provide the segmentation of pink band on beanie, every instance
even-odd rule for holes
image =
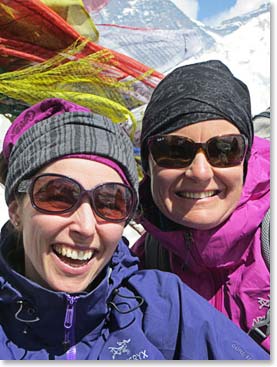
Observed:
[[[49,98],[40,103],[37,104],[29,108],[24,111],[17,117],[9,128],[5,136],[3,144],[3,153],[6,160],[8,161],[12,148],[18,140],[23,134],[27,130],[38,122],[39,122],[55,115],[62,114],[66,112],[73,112],[77,111],[92,112],[88,108],[78,105],[68,101],[57,99],[59,98]]]

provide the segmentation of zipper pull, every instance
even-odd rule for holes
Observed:
[[[72,326],[73,321],[74,313],[75,304],[78,298],[79,297],[75,297],[67,296],[68,303],[67,305],[65,318],[64,322],[64,326],[66,329],[70,329]]]
[[[64,321],[65,335],[64,341],[63,344],[67,355],[67,359],[72,360],[76,359],[76,352],[74,332],[74,328],[72,328],[74,320],[74,314],[76,301],[77,301],[79,297],[75,297],[67,295],[67,305],[65,317]]]
[[[184,236],[184,238],[188,248],[190,248],[190,246],[193,241],[193,239],[191,231],[185,231]]]

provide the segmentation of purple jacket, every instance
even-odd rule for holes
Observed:
[[[15,246],[13,239],[2,231],[0,247],[0,360],[119,360],[172,360],[176,359],[201,360],[211,359],[232,360],[268,360],[270,356],[247,335],[205,300],[187,286],[174,274],[153,270],[138,270],[138,258],[131,255],[129,249],[123,241],[119,242],[117,249],[97,285],[93,288],[78,294],[69,295],[63,292],[55,292],[42,287],[26,278],[16,269],[21,257],[15,259],[10,256]]]
[[[247,175],[240,201],[236,209],[226,222],[211,230],[198,230],[186,228],[171,229],[167,231],[159,229],[159,223],[154,223],[154,219],[158,216],[153,209],[148,218],[143,218],[142,223],[146,230],[162,244],[169,252],[169,258],[172,272],[176,273],[181,279],[246,332],[258,321],[264,319],[269,308],[270,298],[270,275],[261,253],[261,232],[260,225],[270,205],[270,144],[267,140],[255,137],[249,162]],[[140,187],[141,199],[154,205],[149,195],[150,190],[147,181],[143,181]],[[144,235],[131,249],[143,262],[144,254]],[[269,350],[269,336],[263,342],[263,347]]]

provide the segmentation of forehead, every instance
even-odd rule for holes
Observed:
[[[65,158],[56,161],[49,164],[40,171],[40,173],[52,173],[61,174],[67,176],[76,180],[82,184],[85,188],[89,188],[100,183],[107,182],[123,182],[119,174],[111,167],[102,163],[91,160],[80,158]]]
[[[179,135],[189,137],[197,141],[205,141],[214,136],[229,134],[234,134],[232,133],[238,134],[240,133],[239,129],[233,124],[229,121],[220,119],[221,120],[213,120],[203,121],[188,125],[174,131],[167,135]]]

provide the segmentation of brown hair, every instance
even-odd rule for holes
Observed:
[[[3,152],[1,152],[0,155],[0,185],[1,183],[4,187],[5,185],[7,174],[8,168],[8,164],[4,156]],[[16,201],[17,199],[19,203],[22,202],[24,195],[20,194],[16,195]],[[13,227],[13,232],[19,234],[20,236],[20,231],[19,231],[15,228],[11,225],[11,227]]]
[[[0,155],[0,185],[1,183],[4,187],[6,181],[8,169],[8,164],[4,156],[3,152],[1,152]],[[14,194],[16,193],[12,194],[10,200],[14,199],[15,197],[20,201],[22,201],[24,194],[18,194],[20,193]]]
[[[3,152],[1,152],[0,155],[0,183],[4,185],[6,180],[8,168],[8,164],[4,156]]]

